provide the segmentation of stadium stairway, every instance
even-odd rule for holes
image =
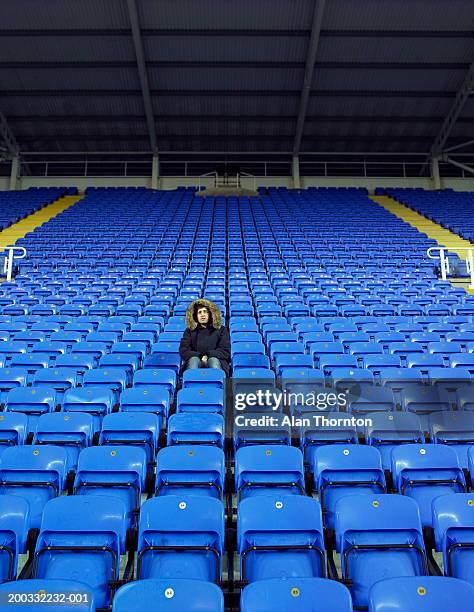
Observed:
[[[388,196],[369,196],[369,198],[396,216],[417,229],[432,239],[436,240],[439,245],[449,248],[449,250],[458,254],[461,258],[465,259],[465,252],[458,249],[472,246],[471,242],[462,238],[456,234],[448,230]],[[474,290],[470,289],[468,283],[453,282],[450,278],[449,280],[454,286],[458,286],[462,285],[468,293],[474,293]]]
[[[84,197],[82,196],[65,196],[55,201],[47,206],[23,219],[0,232],[0,250],[3,250],[6,246],[13,245],[19,239],[24,237],[27,233],[31,232],[76,203]]]

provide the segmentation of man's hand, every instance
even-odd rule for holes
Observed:
[[[206,364],[208,360],[208,356],[207,355],[203,355],[201,359],[203,362],[204,363]]]

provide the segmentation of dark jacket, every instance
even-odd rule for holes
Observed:
[[[218,308],[213,302],[201,298],[198,302],[207,306],[211,313],[211,319],[209,325],[204,328],[198,325],[193,317],[194,302],[187,308],[186,319],[187,328],[185,331],[181,340],[179,351],[181,357],[185,363],[192,357],[201,357],[206,354],[209,358],[216,357],[219,359],[221,366],[228,376],[230,369],[229,365],[230,359],[230,339],[228,331],[225,327],[221,325],[221,314]]]

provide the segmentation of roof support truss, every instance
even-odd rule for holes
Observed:
[[[157,143],[155,123],[149,84],[144,55],[143,45],[136,0],[127,0],[128,11],[129,15],[135,52],[140,83],[144,106],[147,125],[152,152],[157,152]]]
[[[325,0],[314,0],[315,4],[311,32],[306,61],[305,68],[304,80],[301,94],[295,134],[293,148],[293,155],[297,156],[300,151],[301,143],[308,105],[309,97],[313,80],[314,71],[321,30],[322,21],[325,7]]]
[[[19,146],[12,132],[4,115],[0,111],[0,147],[5,150],[3,152],[9,157],[16,157],[19,153]]]

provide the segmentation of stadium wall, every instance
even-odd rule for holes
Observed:
[[[89,186],[102,187],[113,186],[117,187],[126,186],[138,186],[151,187],[151,181],[150,177],[44,177],[38,177],[24,176],[18,182],[18,188],[26,189],[30,187],[55,186],[77,186],[80,192]],[[392,178],[388,177],[372,178],[344,177],[301,177],[301,188],[314,186],[335,187],[366,187],[371,193],[377,187],[419,187],[427,189],[432,189],[432,182],[428,177],[412,178]],[[459,191],[474,191],[474,178],[442,178],[442,187],[449,188]],[[159,187],[163,189],[174,189],[179,186],[197,185],[198,177],[161,177]],[[256,186],[285,186],[289,188],[293,187],[292,177],[256,177]],[[0,177],[0,190],[9,190],[9,179],[5,177]],[[252,179],[242,180],[242,187],[252,188]],[[213,186],[213,180],[202,179],[201,185]]]

